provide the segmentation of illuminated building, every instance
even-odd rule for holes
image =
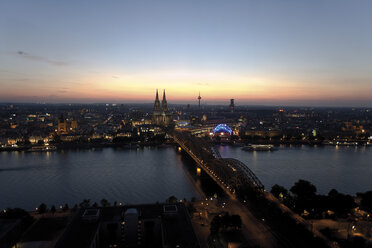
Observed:
[[[227,134],[231,135],[232,133],[232,129],[226,124],[220,124],[216,126],[213,131],[214,134],[218,134],[222,135]]]
[[[278,130],[248,130],[244,131],[244,133],[245,136],[250,136],[251,138],[255,137],[268,138],[281,137],[283,135],[282,131]]]
[[[152,124],[152,121],[147,119],[143,119],[139,120],[133,120],[131,123],[133,127],[135,127],[141,125],[147,125]]]
[[[58,134],[66,134],[68,129],[67,128],[67,123],[66,118],[65,120],[62,114],[58,121],[58,126],[57,130]]]
[[[72,120],[71,123],[70,130],[71,130],[75,131],[78,127],[77,121],[76,120]]]
[[[40,141],[41,141],[45,142],[44,141],[43,137],[39,136],[30,136],[29,139],[28,139],[31,144],[36,144]]]
[[[71,142],[79,140],[81,137],[81,135],[74,135],[64,134],[66,135],[61,135],[60,137],[61,141],[66,142]]]
[[[77,130],[78,126],[78,125],[76,120],[68,121],[61,115],[61,116],[58,121],[57,133],[60,135],[63,134],[68,134],[70,132],[75,132]]]
[[[153,124],[163,126],[167,126],[171,123],[172,119],[172,116],[168,109],[167,104],[166,96],[165,93],[165,89],[163,92],[163,97],[161,105],[160,104],[159,98],[158,95],[158,89],[156,92],[156,98],[154,103],[154,107],[152,119]]]
[[[7,142],[9,146],[10,145],[11,146],[16,144],[19,140],[17,139],[12,138],[8,138]]]
[[[213,130],[213,132],[214,136],[222,142],[228,142],[230,140],[230,136],[231,136],[233,132],[231,128],[226,124],[218,124]]]

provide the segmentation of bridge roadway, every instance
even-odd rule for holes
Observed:
[[[243,163],[238,160],[231,158],[222,158],[218,151],[205,140],[194,136],[187,132],[174,132],[173,136],[174,140],[184,151],[190,155],[200,168],[212,178],[232,199],[236,199],[236,196],[239,191],[248,189],[262,192],[264,190],[264,186],[251,170]]]
[[[263,185],[249,168],[241,162],[235,159],[229,158],[225,159],[220,156],[219,152],[209,145],[209,143],[201,138],[198,138],[186,132],[174,132],[173,135],[174,140],[184,151],[190,155],[200,168],[201,168],[224,190],[231,200],[227,200],[228,210],[230,214],[237,213],[241,216],[244,228],[241,230],[246,240],[252,247],[273,248],[280,248],[287,247],[292,248],[295,246],[287,245],[283,245],[279,237],[274,233],[272,229],[263,222],[255,217],[253,213],[245,206],[236,199],[238,191],[247,187],[254,190],[263,191],[264,189]]]
[[[245,164],[238,160],[231,158],[222,158],[218,151],[205,140],[194,136],[191,133],[174,131],[173,135],[173,139],[184,151],[190,155],[200,168],[205,172],[231,197],[230,204],[230,208],[235,212],[239,212],[245,225],[244,231],[250,242],[258,247],[272,248],[291,247],[299,247],[291,242],[286,238],[272,230],[270,227],[254,217],[253,213],[247,207],[248,202],[243,204],[237,200],[238,193],[246,193],[252,190],[260,193],[273,204],[277,205],[282,212],[290,216],[297,223],[301,223],[308,226],[307,222],[278,201],[278,200],[269,193],[264,191],[264,186],[251,170]],[[313,236],[322,237],[330,247],[338,247],[337,245],[329,243],[323,235],[310,227],[308,227],[309,231],[313,232]],[[300,239],[301,247],[310,247],[300,237],[296,242]]]

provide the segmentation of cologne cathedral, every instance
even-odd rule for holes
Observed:
[[[163,92],[163,98],[161,104],[160,103],[158,93],[158,89],[156,92],[156,98],[155,100],[153,114],[152,119],[152,123],[156,125],[164,126],[168,126],[171,123],[172,119],[172,115],[168,109],[167,104],[166,96],[165,93],[165,89]]]

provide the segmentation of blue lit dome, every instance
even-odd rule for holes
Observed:
[[[232,132],[232,129],[226,124],[220,124],[218,125],[214,128],[213,133],[229,133],[231,136]]]
[[[181,127],[188,126],[189,125],[189,121],[188,121],[181,120],[177,122],[177,126]]]

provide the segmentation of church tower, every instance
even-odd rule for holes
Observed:
[[[162,109],[163,111],[167,111],[168,110],[167,106],[167,102],[166,98],[165,89],[163,91]]]
[[[163,90],[163,97],[161,105],[160,104],[158,93],[158,89],[156,92],[156,98],[154,104],[154,108],[152,118],[152,123],[156,125],[163,126],[168,126],[172,121],[172,115],[170,111],[168,110],[166,97],[165,90]]]
[[[154,104],[153,114],[152,119],[153,124],[158,125],[160,125],[162,121],[161,119],[162,111],[160,104],[158,93],[158,88],[156,91],[156,96]]]
[[[161,112],[159,111],[161,111],[159,98],[158,94],[158,90],[156,90],[156,98],[154,104],[154,112],[157,111]]]
[[[67,123],[66,119],[64,118],[63,114],[62,114],[58,121],[58,125],[57,130],[58,134],[66,134],[68,132]]]

